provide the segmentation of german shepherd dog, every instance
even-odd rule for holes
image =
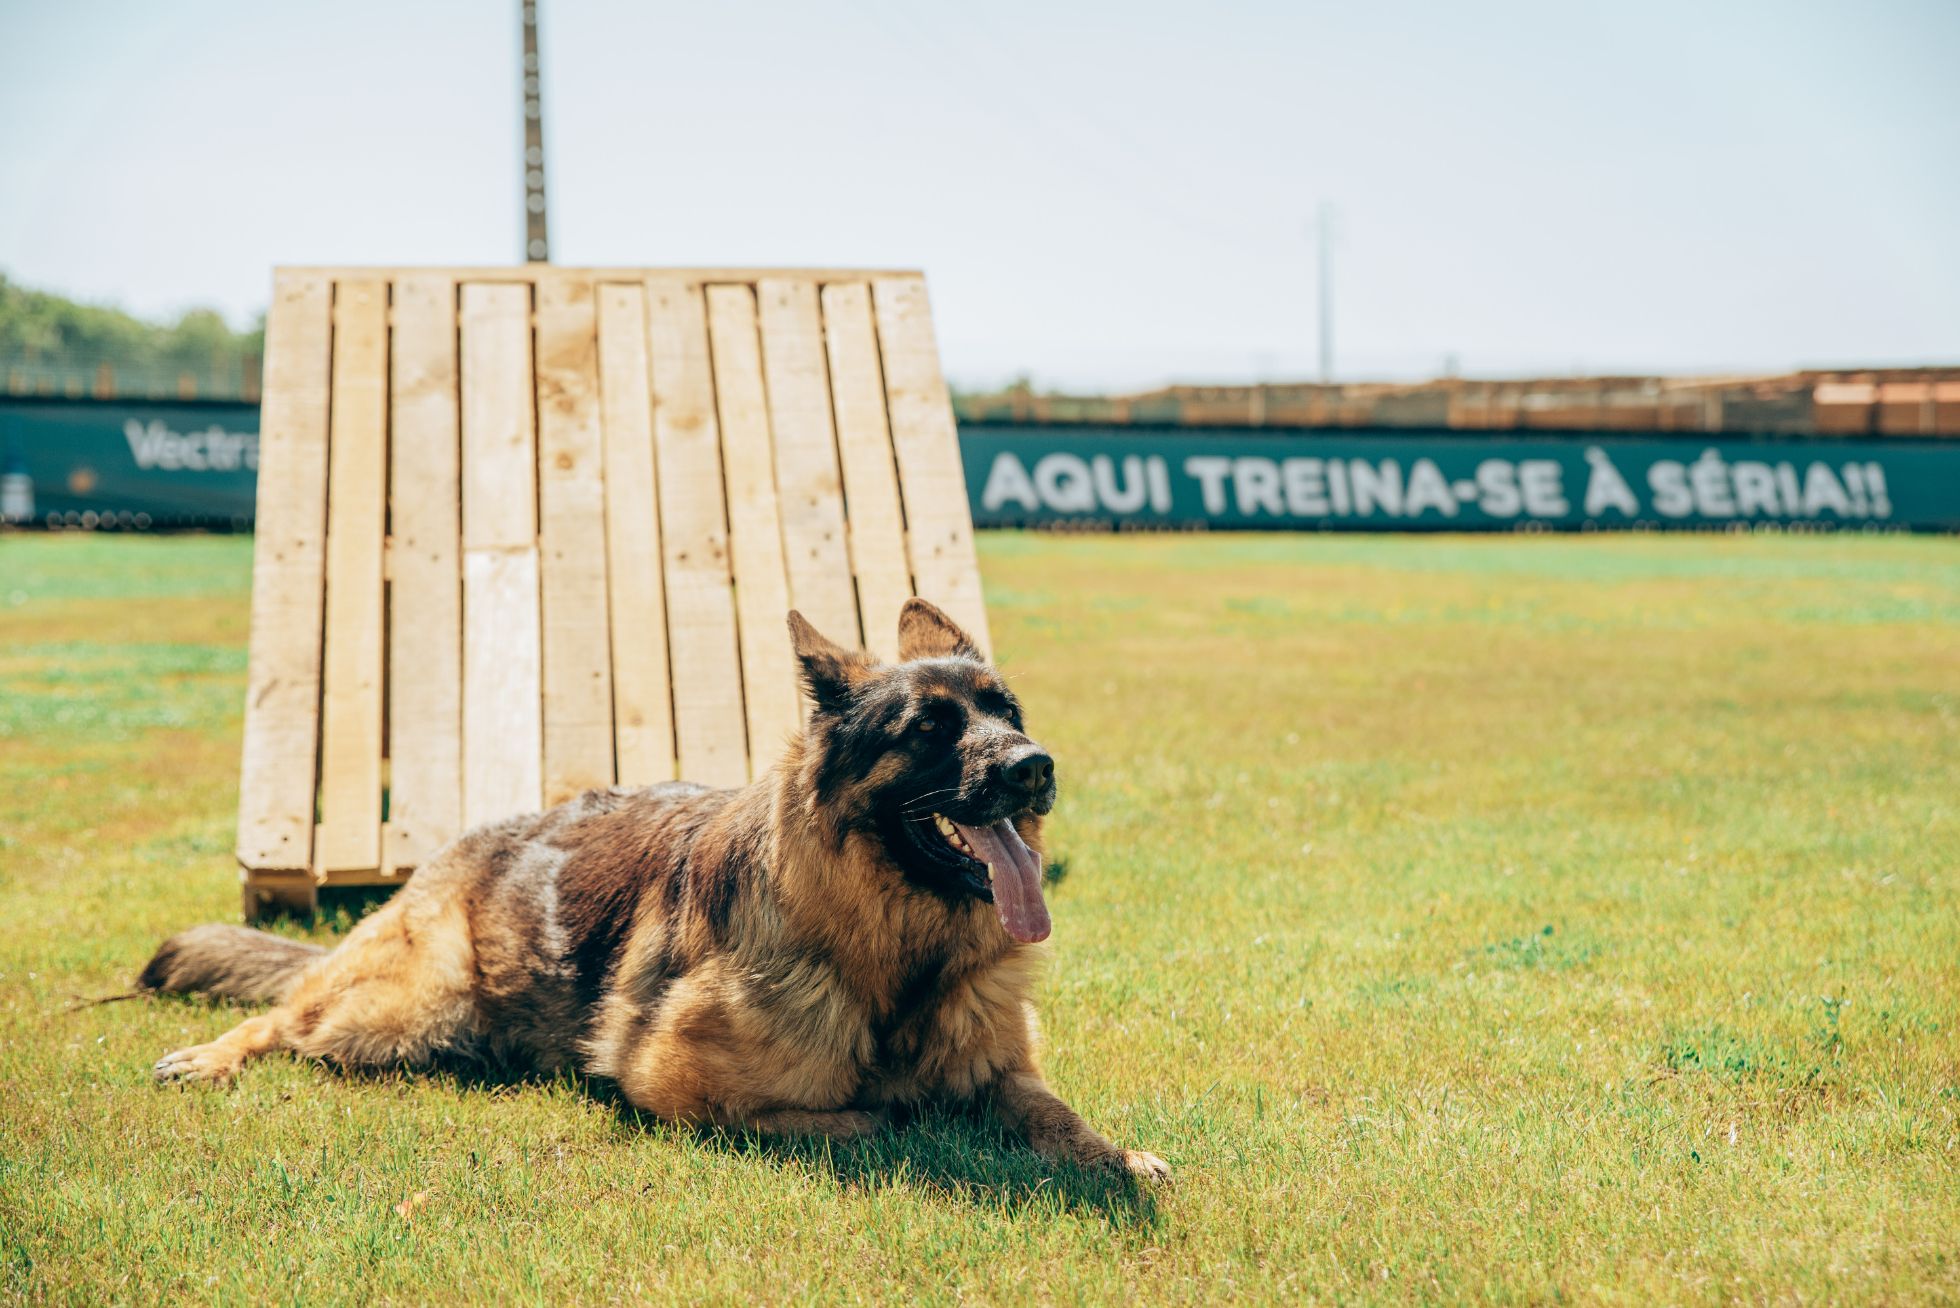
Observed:
[[[1170,1175],[1161,1158],[1110,1144],[1047,1087],[1036,1063],[1036,1024],[1028,993],[1051,921],[1043,899],[1040,825],[1057,796],[1053,759],[1024,732],[1021,704],[967,636],[937,607],[914,598],[900,614],[900,663],[888,666],[827,640],[794,611],[787,618],[811,707],[806,726],[771,772],[741,790],[678,783],[590,791],[551,810],[476,828],[444,848],[332,951],[231,925],[193,928],[165,942],[140,976],[140,989],[278,1002],[212,1041],[170,1053],[154,1066],[159,1082],[228,1082],[247,1060],[281,1049],[346,1067],[413,1066],[444,1056],[486,1057],[546,1071],[568,1067],[614,1082],[631,1105],[670,1122],[849,1139],[875,1131],[891,1111],[941,1101],[987,1110],[1041,1155],[1156,1181]]]

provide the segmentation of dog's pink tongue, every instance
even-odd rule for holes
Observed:
[[[1033,943],[1047,938],[1053,926],[1041,892],[1042,861],[1027,845],[1009,820],[1002,820],[982,829],[955,824],[978,858],[990,865],[996,910],[1006,932],[1018,942]]]

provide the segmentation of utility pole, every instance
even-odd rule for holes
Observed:
[[[541,69],[538,51],[537,29],[539,0],[519,0],[523,42],[522,83],[524,212],[525,232],[524,255],[528,262],[545,262],[549,260],[542,123]]]
[[[1318,269],[1318,339],[1319,379],[1322,384],[1332,383],[1334,367],[1333,331],[1332,248],[1336,212],[1331,202],[1323,200],[1319,203],[1314,227],[1317,239]]]

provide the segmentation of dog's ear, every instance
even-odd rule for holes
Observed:
[[[821,711],[839,713],[847,706],[852,686],[867,675],[876,664],[863,652],[846,649],[821,634],[795,609],[787,614],[793,650],[801,664],[802,681],[811,699]]]
[[[926,600],[915,597],[904,601],[899,618],[899,655],[902,660],[941,657],[965,657],[984,661],[984,657],[971,637],[940,609]]]

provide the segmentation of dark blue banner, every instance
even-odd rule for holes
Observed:
[[[53,525],[141,528],[188,526],[225,529],[249,527],[254,514],[259,420],[257,405],[0,399],[0,518]]]
[[[1500,435],[1470,437],[1443,432],[1257,434],[1241,430],[1159,432],[1134,429],[969,426],[961,430],[963,457],[976,526],[1099,524],[1121,527],[1343,530],[1442,530],[1579,529],[1753,525],[1960,529],[1960,443],[1870,440],[1831,442],[1796,439],[1644,439],[1578,434],[1539,439]]]

